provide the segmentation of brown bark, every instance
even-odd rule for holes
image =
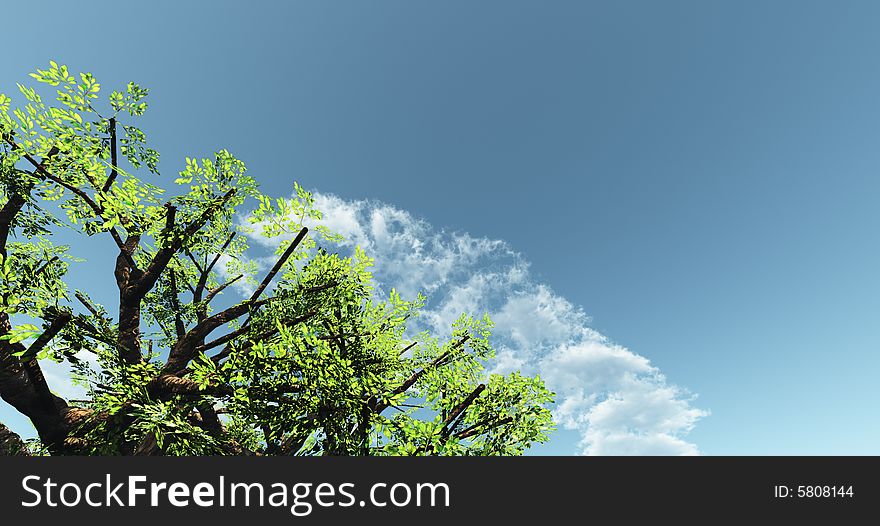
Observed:
[[[441,433],[444,437],[448,436],[455,428],[458,424],[459,417],[463,416],[464,412],[487,387],[483,384],[479,384],[468,396],[465,400],[456,406],[445,419],[443,429]]]
[[[20,194],[11,194],[8,199],[7,202],[0,211],[0,252],[4,257],[8,256],[6,247],[9,233],[11,229],[11,225],[15,217],[26,202],[26,198]]]
[[[177,338],[181,338],[185,335],[186,329],[182,317],[182,312],[179,299],[179,294],[175,272],[172,270],[170,274],[171,298],[172,307],[174,311],[175,325],[175,329]]]
[[[148,392],[153,396],[160,399],[164,399],[174,395],[196,395],[200,394],[211,395],[227,395],[233,393],[232,389],[225,385],[216,386],[212,386],[202,389],[197,383],[190,379],[168,374],[163,374],[150,381],[147,385]]]
[[[30,163],[35,169],[35,173],[42,177],[51,181],[71,192],[85,202],[95,213],[96,217],[104,219],[103,214],[104,210],[99,204],[80,188],[72,185],[48,171],[44,165],[28,153],[23,152],[22,157]],[[118,232],[115,227],[108,230],[118,247],[122,248],[123,242]],[[2,138],[15,150],[21,150],[20,146],[13,140],[11,136],[7,135]],[[50,153],[57,152],[54,148]]]
[[[142,276],[137,281],[131,284],[133,295],[143,298],[153,287],[172,259],[183,247],[186,240],[200,230],[211,218],[216,211],[224,206],[227,201],[236,193],[236,189],[231,189],[222,196],[218,198],[200,214],[198,218],[184,228],[182,232],[173,232],[176,210],[173,206],[168,206],[166,225],[162,235],[166,237],[166,245],[158,250]]]
[[[293,253],[308,231],[308,228],[303,227],[282,255],[276,262],[273,267],[265,277],[251,296],[251,301],[256,300],[260,296]]]
[[[0,456],[27,456],[28,454],[25,442],[20,437],[20,436],[9,429],[4,424],[0,423]]]
[[[249,325],[253,311],[269,300],[257,300],[293,253],[308,231],[304,226],[264,278],[252,295],[248,300],[217,314],[202,320],[182,338],[180,338],[170,351],[168,360],[163,368],[163,374],[171,374],[183,370],[201,348],[205,347],[205,338],[217,328],[241,316],[250,311],[249,316],[238,330],[236,336],[244,333]],[[227,336],[228,340],[233,338]]]
[[[69,428],[64,417],[69,408],[63,399],[49,393],[44,393],[45,380],[35,359],[23,364],[14,354],[26,350],[21,344],[13,344],[3,341],[0,345],[0,398],[31,420],[44,444],[54,453],[63,451],[63,443]],[[10,327],[7,319],[0,320],[0,333],[7,334]]]
[[[214,363],[218,363],[229,356],[234,351],[232,339],[247,332],[250,326],[245,326],[230,334],[198,347],[195,352],[203,352],[225,343],[226,345],[222,351],[211,358]],[[270,329],[249,339],[251,341],[243,342],[234,349],[242,351],[249,349],[253,342],[265,341],[277,335],[279,331],[276,326]],[[320,312],[312,310],[301,316],[284,320],[284,324],[291,327],[308,320],[317,315]],[[233,334],[235,335],[229,338]]]
[[[126,240],[121,248],[116,262],[115,275],[119,292],[119,305],[118,328],[119,332],[117,346],[121,356],[127,363],[132,364],[139,363],[142,359],[140,341],[141,309],[141,298],[133,294],[131,284],[138,281],[144,273],[134,264],[133,255],[140,243],[140,235],[130,235]]]
[[[102,188],[102,192],[107,193],[112,186],[118,175],[117,166],[118,168],[117,130],[115,117],[111,117],[109,120],[110,148],[111,160],[111,172],[108,178],[105,182]]]
[[[256,309],[268,300],[253,302],[248,300],[207,318],[187,332],[185,336],[177,341],[170,351],[168,360],[162,370],[163,374],[172,374],[185,368],[195,355],[196,350],[199,345],[209,334],[218,328],[240,317],[252,309]]]
[[[459,348],[471,338],[468,334],[454,343],[451,348],[432,361],[428,366],[415,372],[404,382],[390,393],[386,398],[391,398],[403,393],[409,389],[429,370],[444,364],[450,356],[452,352]],[[373,407],[373,412],[380,413],[389,407],[388,403],[377,400]]]
[[[32,356],[17,357],[29,354],[27,349],[20,343],[11,343],[7,340],[0,340],[0,397],[21,413],[30,418],[44,444],[54,451],[61,451],[68,427],[63,419],[68,406],[65,401],[50,392],[36,359]],[[26,202],[33,185],[29,184],[11,193],[0,212],[0,252],[4,257],[8,256],[7,243],[14,220]],[[49,329],[32,345],[32,354],[36,355],[69,319],[69,317],[60,316],[51,324]],[[4,312],[0,314],[0,336],[11,333],[12,327],[8,314]],[[39,166],[43,166],[28,155],[29,161]],[[11,142],[11,138],[5,137],[6,141]]]
[[[454,439],[462,440],[480,434],[484,433],[501,426],[513,422],[514,418],[512,417],[506,417],[496,421],[486,420],[477,423],[469,427],[454,435]]]

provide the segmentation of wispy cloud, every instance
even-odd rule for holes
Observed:
[[[589,326],[590,319],[582,309],[534,278],[524,257],[505,242],[437,228],[406,211],[381,202],[343,199],[335,195],[316,193],[316,207],[324,213],[323,225],[345,237],[339,249],[344,250],[360,245],[375,260],[374,275],[382,292],[394,287],[405,297],[414,298],[419,291],[428,295],[428,305],[417,323],[439,335],[448,334],[452,322],[464,311],[478,316],[488,312],[496,324],[492,337],[498,353],[494,372],[520,370],[528,374],[540,374],[557,394],[556,421],[563,427],[579,431],[581,438],[579,453],[590,455],[699,455],[698,447],[684,438],[706,411],[693,406],[693,397],[687,390],[670,383],[648,359],[612,342]],[[254,240],[265,246],[280,242],[254,235]]]

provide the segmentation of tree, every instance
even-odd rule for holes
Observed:
[[[65,66],[54,63],[30,76],[56,88],[55,105],[46,105],[37,89],[18,85],[27,105],[11,110],[11,98],[0,94],[0,203],[0,397],[34,423],[42,450],[51,454],[494,455],[520,454],[534,442],[545,440],[552,423],[547,406],[553,399],[539,377],[487,374],[485,365],[495,354],[489,342],[492,321],[462,315],[445,342],[424,332],[411,339],[405,325],[422,308],[424,297],[406,301],[393,291],[380,301],[373,290],[369,258],[361,250],[346,258],[318,247],[318,239],[338,240],[338,236],[319,226],[315,237],[306,225],[322,219],[311,194],[297,184],[295,198],[274,200],[261,193],[242,162],[223,149],[209,159],[188,159],[171,187],[182,193],[173,197],[145,179],[158,176],[159,154],[148,146],[145,133],[129,122],[145,113],[147,90],[132,82],[100,104],[100,85],[89,72],[74,76]],[[67,246],[55,242],[61,229],[113,242],[118,300],[112,313],[82,290],[70,291],[66,280],[69,267],[78,263]],[[68,361],[88,393],[87,400],[66,401],[53,392],[40,368],[42,360]],[[261,279],[246,256],[248,231],[279,240],[275,264]],[[23,452],[22,440],[0,423],[0,453]],[[235,300],[233,284],[253,291],[245,300]],[[247,211],[247,225],[235,219]]]

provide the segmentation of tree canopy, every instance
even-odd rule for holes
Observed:
[[[32,421],[40,440],[27,446],[16,434],[0,423],[0,453],[195,455],[513,455],[546,438],[553,425],[548,406],[553,397],[538,376],[488,374],[494,351],[490,341],[491,320],[462,314],[446,339],[407,330],[407,323],[420,313],[425,298],[403,298],[394,291],[380,298],[369,273],[372,261],[360,248],[347,257],[321,247],[340,238],[322,227],[312,194],[296,184],[293,199],[274,199],[263,194],[240,160],[224,149],[204,159],[188,159],[173,181],[160,179],[159,156],[135,121],[146,111],[148,90],[132,82],[102,100],[100,83],[89,73],[76,74],[52,61],[47,69],[32,72],[39,89],[18,84],[23,106],[13,108],[9,96],[0,96],[0,398]],[[92,276],[116,284],[119,300],[106,307],[69,282],[68,269],[81,263],[58,238],[61,231],[103,238],[115,255],[114,276]],[[80,383],[88,393],[84,400],[64,400],[49,386],[40,364],[47,360],[72,364],[72,381]],[[256,234],[277,241],[274,264],[267,272],[248,257],[248,238]],[[54,92],[54,102],[44,103],[43,92]]]

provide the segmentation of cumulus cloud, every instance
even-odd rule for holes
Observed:
[[[527,374],[540,374],[557,394],[555,417],[560,426],[580,432],[581,440],[578,453],[589,455],[699,455],[699,449],[684,438],[706,411],[693,406],[693,397],[687,390],[672,384],[647,358],[615,343],[589,326],[590,320],[585,311],[534,278],[526,260],[505,242],[437,228],[405,211],[381,202],[343,199],[331,194],[316,193],[316,207],[324,213],[323,225],[345,237],[340,251],[360,245],[375,260],[374,275],[382,292],[393,286],[405,297],[414,298],[418,291],[428,295],[428,303],[417,323],[439,335],[448,334],[452,322],[463,312],[479,315],[488,312],[496,324],[492,339],[498,353],[493,372],[503,373],[519,370]],[[255,236],[255,241],[265,245],[280,242]]]

